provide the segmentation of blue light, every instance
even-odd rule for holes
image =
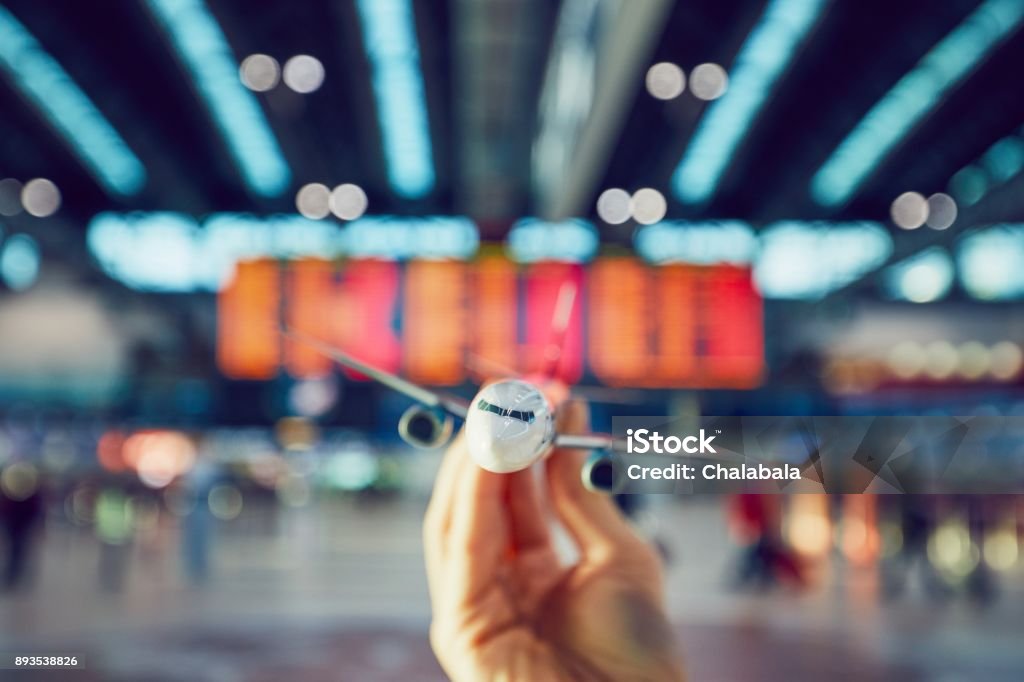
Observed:
[[[901,140],[940,103],[942,97],[980,64],[1000,41],[1017,28],[1024,17],[1024,3],[1020,0],[988,0],[922,58],[920,62],[883,96],[839,145],[812,178],[811,193],[816,202],[825,206],[838,206],[848,201],[862,184]]]
[[[673,175],[673,187],[677,198],[686,203],[700,203],[711,197],[735,152],[768,98],[774,85],[787,67],[796,51],[818,18],[826,3],[822,0],[773,0],[739,51],[731,71],[729,90],[710,105]]]
[[[450,259],[465,260],[475,255],[479,244],[479,235],[477,227],[469,218],[449,216],[423,217],[369,216],[347,223],[342,230],[340,245],[341,252],[348,256],[399,260],[415,258],[424,259]]]
[[[952,261],[948,253],[940,247],[932,247],[885,269],[882,273],[882,283],[887,293],[891,298],[918,303],[926,303],[935,301],[947,295],[954,281],[954,269]]]
[[[949,183],[949,190],[957,202],[965,206],[970,206],[978,202],[988,191],[990,187],[988,179],[984,171],[974,165],[969,165],[954,174]]]
[[[183,214],[168,212],[122,214],[103,213],[94,217],[90,224],[87,236],[87,246],[105,272],[134,289],[156,291],[187,291],[197,288],[207,288],[208,283],[200,276],[203,270],[203,260],[193,247],[200,230],[195,220]]]
[[[422,198],[434,188],[435,177],[423,79],[421,72],[412,5],[408,0],[358,0],[357,5],[366,48],[372,69],[372,78],[389,181],[392,188],[398,195],[410,199]]]
[[[238,66],[225,37],[215,20],[201,0],[148,0],[149,6],[165,30],[184,64],[189,70],[201,95],[239,168],[248,187],[261,196],[275,197],[281,195],[291,182],[291,171],[257,100],[243,85],[238,75]]]
[[[40,110],[105,189],[124,196],[136,194],[146,182],[146,172],[142,163],[92,102],[64,70],[42,47],[20,22],[4,8],[0,6],[0,66],[21,92]]]
[[[768,298],[799,299],[819,299],[883,264],[893,249],[891,237],[882,225],[872,222],[832,223],[784,221],[769,226],[761,233],[761,246],[754,269],[754,278],[761,292]]]
[[[668,221],[641,227],[634,233],[634,245],[638,254],[649,262],[658,264],[681,263],[708,265],[725,263],[739,265],[749,264],[756,254],[758,245],[757,238],[751,226],[743,221],[730,220],[728,221],[700,222]]]
[[[555,261],[577,263],[586,262],[592,259],[597,252],[599,239],[596,229],[590,222],[580,219],[571,219],[558,222],[548,222],[533,218],[524,218],[514,224],[508,235],[508,250],[515,261],[522,263],[531,263],[541,261]]]
[[[90,252],[108,275],[137,290],[167,292],[218,291],[228,282],[238,261],[261,258],[286,259],[308,257],[328,258],[437,259],[465,260],[475,255],[479,242],[478,228],[469,218],[448,216],[418,217],[369,216],[341,225],[331,221],[312,220],[293,214],[262,216],[238,213],[218,213],[208,216],[201,224],[192,216],[171,212],[105,213],[95,215],[88,228],[87,243]]]
[[[20,291],[28,288],[36,281],[40,266],[40,252],[35,240],[25,234],[17,234],[8,239],[0,252],[0,278],[13,290]]]
[[[1015,136],[1002,138],[991,146],[982,157],[981,164],[996,184],[1004,183],[1019,173],[1024,167],[1024,140]]]
[[[1024,225],[999,225],[967,235],[960,242],[957,257],[959,275],[964,288],[973,297],[985,300],[996,300],[1019,299],[1024,297],[1024,269],[1020,268],[1024,260]]]

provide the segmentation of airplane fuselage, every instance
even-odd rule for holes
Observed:
[[[480,467],[496,473],[508,473],[524,469],[548,455],[552,449],[555,437],[555,414],[557,409],[568,397],[568,388],[559,381],[540,377],[527,377],[523,379],[509,379],[491,383],[480,390],[471,402],[466,419],[466,437],[470,455]]]

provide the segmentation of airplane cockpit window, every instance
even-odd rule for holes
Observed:
[[[535,414],[531,411],[522,411],[507,409],[491,404],[481,398],[476,405],[477,409],[495,414],[499,416],[512,418],[531,425],[535,420]]]

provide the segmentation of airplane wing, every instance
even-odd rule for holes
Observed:
[[[429,407],[440,408],[464,420],[468,412],[468,403],[459,398],[432,391],[402,378],[356,359],[337,348],[329,345],[320,340],[298,331],[286,327],[282,329],[282,334],[286,337],[310,347],[340,364],[358,372]]]
[[[615,440],[612,436],[604,434],[556,434],[554,443],[555,447],[571,449],[617,449]],[[623,451],[625,444],[623,441]]]

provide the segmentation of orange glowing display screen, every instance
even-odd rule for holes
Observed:
[[[595,381],[616,387],[669,388],[677,387],[744,388],[759,386],[764,372],[763,303],[752,282],[749,269],[731,266],[649,266],[631,257],[600,258],[586,266],[552,263],[519,266],[498,255],[487,255],[473,262],[415,261],[403,264],[370,259],[335,263],[311,258],[291,262],[261,261],[240,264],[230,284],[219,294],[217,360],[226,377],[268,380],[283,371],[295,377],[319,376],[331,370],[329,361],[297,343],[283,343],[275,331],[281,322],[338,346],[362,360],[427,385],[452,385],[510,372],[532,372],[552,364],[547,357],[552,338],[551,324],[560,291],[568,281],[577,291],[554,369],[564,381]]]

